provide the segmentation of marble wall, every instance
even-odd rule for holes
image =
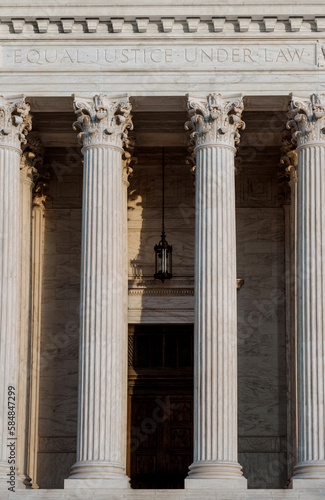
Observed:
[[[243,143],[242,156],[236,177],[238,278],[246,280],[238,295],[239,449],[241,462],[250,488],[278,488],[286,485],[286,400],[285,357],[284,248],[284,227],[283,200],[277,175],[279,156],[278,144],[270,144],[248,156],[249,134]],[[61,488],[75,459],[77,421],[78,323],[80,265],[82,170],[80,154],[70,148],[53,148],[47,148],[47,161],[51,165],[50,200],[46,211],[41,353],[40,421],[39,426],[38,483],[41,488]],[[194,181],[185,162],[186,148],[173,146],[166,148],[166,231],[168,242],[173,245],[173,280],[163,285],[153,280],[154,264],[153,245],[159,241],[161,228],[161,148],[151,143],[145,147],[137,147],[138,164],[130,181],[128,206],[129,256],[129,323],[193,323],[194,245]]]

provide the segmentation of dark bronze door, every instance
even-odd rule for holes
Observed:
[[[171,325],[167,326],[151,325],[138,325],[130,328],[129,343],[129,413],[128,472],[131,477],[132,488],[151,489],[149,488],[166,489],[183,488],[189,465],[192,463],[193,443],[193,325]]]

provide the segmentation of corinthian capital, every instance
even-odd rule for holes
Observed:
[[[16,98],[5,98],[0,95],[0,146],[18,148],[16,149],[21,149],[21,145],[26,143],[26,136],[32,127],[31,123],[30,106],[25,101],[25,97],[21,96]]]
[[[296,140],[298,144],[298,148],[311,143],[321,143],[325,146],[325,94],[312,94],[308,99],[291,97],[291,101],[289,105],[289,112],[292,118],[287,124],[287,129],[293,129],[293,140]]]
[[[132,130],[131,104],[128,97],[116,99],[111,99],[105,95],[95,95],[92,99],[88,99],[75,97],[74,102],[74,106],[75,112],[78,116],[77,120],[73,125],[74,130],[79,131],[78,140],[84,147],[98,145],[102,145],[115,146],[121,148],[128,143],[128,130]]]
[[[239,129],[244,129],[245,125],[241,118],[244,106],[242,97],[227,99],[223,99],[220,94],[209,94],[206,99],[192,98],[188,98],[187,108],[190,119],[185,125],[185,129],[190,131],[190,143],[196,147],[216,144],[234,147],[240,141]]]

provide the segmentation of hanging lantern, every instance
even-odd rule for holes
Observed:
[[[159,244],[155,245],[154,249],[155,253],[155,271],[154,278],[159,279],[163,282],[167,279],[172,279],[172,246],[168,245],[166,238],[165,231],[164,215],[165,177],[164,153],[164,149],[163,147],[162,156],[162,228],[161,239]]]

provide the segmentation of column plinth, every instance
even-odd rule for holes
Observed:
[[[325,170],[325,96],[313,94],[310,99],[291,99],[290,110],[293,119],[287,125],[295,129],[294,136],[297,141],[298,165],[298,185],[297,202],[298,210],[297,243],[298,247],[297,260],[298,317],[297,334],[298,430],[298,462],[295,467],[291,484],[292,488],[325,488],[325,430],[324,426],[325,408],[325,319],[324,315],[325,301],[325,272],[324,268],[325,256]]]
[[[236,250],[234,164],[235,144],[239,142],[239,129],[244,127],[241,117],[243,107],[242,98],[223,100],[220,95],[213,94],[205,101],[189,98],[188,109],[191,120],[186,124],[186,128],[191,131],[191,140],[196,152],[196,225],[195,268],[195,344],[194,379],[194,462],[189,468],[189,473],[184,486],[189,489],[246,488],[247,484],[237,458],[237,373]]]
[[[0,236],[0,251],[2,262],[0,273],[0,380],[1,387],[0,418],[1,425],[0,434],[0,490],[8,491],[8,487],[14,487],[13,491],[20,486],[17,475],[17,440],[18,435],[17,420],[18,413],[17,402],[19,397],[18,390],[18,376],[19,368],[18,364],[20,309],[20,290],[19,286],[20,268],[20,170],[21,144],[26,142],[25,136],[31,128],[31,118],[29,114],[29,106],[23,97],[15,99],[5,99],[0,95]],[[9,457],[8,438],[11,438],[15,449],[15,459],[13,463],[15,479],[8,483],[10,470]],[[8,404],[8,387],[14,388],[14,398],[10,400],[14,409],[9,411]],[[8,429],[8,422],[13,423]],[[11,388],[11,397],[13,393]]]
[[[65,482],[65,488],[129,488],[129,479],[126,474],[127,367],[126,359],[127,351],[125,320],[125,265],[124,261],[125,243],[123,232],[124,222],[122,172],[122,150],[127,134],[127,129],[131,128],[130,105],[127,98],[112,102],[105,96],[95,96],[92,102],[75,98],[75,108],[79,118],[74,127],[82,130],[79,136],[84,148],[83,226],[82,231],[81,298],[78,433],[77,462],[72,468],[70,477]]]

